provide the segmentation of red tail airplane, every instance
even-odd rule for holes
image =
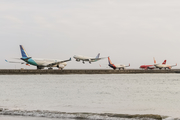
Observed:
[[[141,65],[140,68],[145,69],[152,69],[157,68],[153,65]],[[161,64],[166,64],[166,60],[163,60],[165,61]],[[156,62],[155,60],[154,62]]]

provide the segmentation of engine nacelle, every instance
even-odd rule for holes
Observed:
[[[81,60],[77,59],[75,60],[78,62]]]
[[[58,66],[57,64],[57,68],[63,69],[65,66],[63,64],[59,64]]]
[[[91,59],[89,59],[89,63],[91,64]]]

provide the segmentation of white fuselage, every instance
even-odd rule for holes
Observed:
[[[56,65],[48,66],[49,64],[59,62],[57,61],[61,61],[63,60],[54,59],[50,59],[36,58],[31,58],[26,61],[24,62],[28,62],[27,63],[35,66],[46,67],[57,67],[57,64]],[[58,64],[58,66],[61,68],[63,68],[68,64],[65,62],[61,63]]]
[[[114,64],[117,69],[118,69],[124,68],[124,70],[126,66],[124,65],[118,64]]]
[[[90,57],[79,55],[75,55],[72,57],[76,59],[76,61],[81,61],[79,60],[85,61],[89,61],[94,62],[98,60],[91,60],[96,58]]]
[[[162,64],[155,64],[154,66],[157,68],[161,68],[159,69],[166,68],[171,69],[171,66],[170,65]]]

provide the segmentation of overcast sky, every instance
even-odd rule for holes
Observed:
[[[180,3],[180,0],[28,0],[0,0],[0,69],[11,68],[37,68],[35,67],[30,67],[23,65],[6,63],[4,59],[12,60],[15,58],[20,58],[21,56],[19,45],[22,44],[30,56],[36,58],[55,58],[63,60],[68,59],[76,55],[82,55],[94,57],[100,52],[102,57],[110,56],[113,63],[118,63],[128,65],[130,62],[132,68],[139,68],[140,65],[145,64],[153,64],[153,57],[155,57],[158,63],[162,63],[167,58],[167,64],[179,64],[176,68],[180,68]],[[77,62],[72,58],[65,69],[97,69],[106,68],[108,62],[107,59],[90,64],[88,63],[84,64]]]

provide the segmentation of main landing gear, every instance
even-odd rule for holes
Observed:
[[[44,69],[42,67],[38,66],[37,65],[37,70],[39,70]]]
[[[59,68],[59,70],[63,70],[63,68]]]
[[[121,69],[124,70],[124,68],[119,68],[120,71]]]
[[[48,67],[48,70],[52,70],[54,69],[50,67],[49,69]]]

